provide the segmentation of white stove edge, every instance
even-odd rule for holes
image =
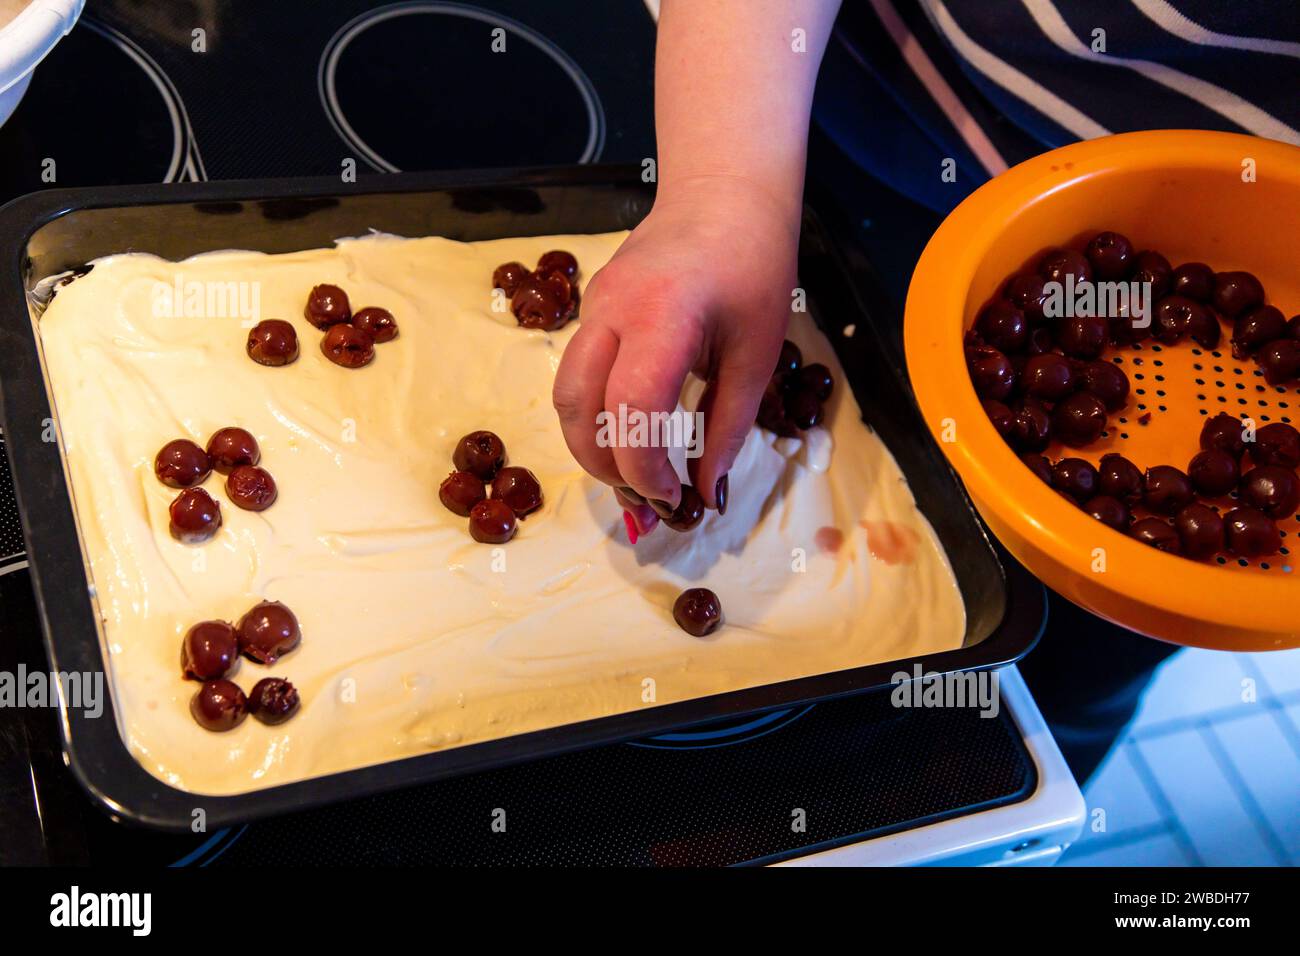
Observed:
[[[1014,804],[978,812],[886,836],[810,854],[776,864],[783,866],[1051,866],[1082,832],[1087,812],[1085,800],[1018,669],[1013,664],[999,671],[1002,704],[1009,709],[1038,771],[1037,789],[1026,799]]]

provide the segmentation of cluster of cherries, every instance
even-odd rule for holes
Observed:
[[[258,466],[260,449],[255,438],[243,428],[228,427],[217,430],[209,439],[206,450],[187,438],[169,441],[156,455],[154,465],[155,476],[166,486],[183,489],[169,506],[170,530],[173,537],[186,544],[202,543],[212,537],[222,525],[220,505],[200,485],[214,469],[226,475],[225,490],[230,501],[241,509],[258,512],[265,510],[275,502],[278,493],[275,481],[268,471]]]
[[[506,449],[501,439],[493,432],[481,430],[464,435],[457,443],[452,458],[455,469],[440,485],[439,497],[444,506],[457,515],[468,518],[470,535],[480,543],[503,544],[514,538],[518,520],[539,509],[543,502],[542,489],[535,475],[528,468],[506,465]]]
[[[189,628],[183,639],[181,657],[183,678],[202,682],[189,707],[196,722],[210,731],[221,732],[238,727],[249,713],[265,724],[281,724],[295,713],[300,703],[299,692],[285,678],[269,677],[259,680],[248,695],[230,679],[241,655],[258,664],[271,665],[301,642],[301,631],[296,617],[289,608],[278,602],[262,601],[244,614],[237,626],[221,620],[203,621]]]
[[[548,331],[558,330],[577,316],[580,297],[577,281],[579,268],[576,258],[568,251],[554,250],[545,253],[538,260],[536,268],[530,271],[524,264],[516,261],[504,263],[495,269],[492,278],[494,288],[500,289],[511,299],[511,310],[520,326],[527,328]]]
[[[398,335],[398,326],[391,312],[381,307],[367,307],[353,313],[345,291],[332,284],[320,284],[312,288],[304,309],[305,318],[315,327],[325,332],[321,345],[322,352],[330,361],[347,368],[357,368],[367,365],[374,359],[374,344],[391,341]],[[267,319],[259,322],[249,333],[246,343],[246,352],[253,361],[265,366],[278,367],[293,363],[299,356],[298,336],[292,324],[282,319]]]
[[[756,417],[757,425],[783,437],[795,437],[800,430],[808,430],[820,424],[824,416],[823,406],[833,391],[834,382],[828,367],[818,362],[803,366],[801,350],[787,339],[783,344],[778,361],[763,395]]]
[[[1174,267],[1157,251],[1136,252],[1126,236],[1102,231],[1081,251],[1063,248],[1050,250],[1034,272],[1011,276],[996,299],[982,309],[964,344],[968,368],[986,413],[998,431],[1037,475],[1096,519],[1161,550],[1196,559],[1208,559],[1226,550],[1244,558],[1272,555],[1282,547],[1276,520],[1293,515],[1300,504],[1300,432],[1284,422],[1263,426],[1249,443],[1245,423],[1223,413],[1207,421],[1200,437],[1201,449],[1185,470],[1162,464],[1143,472],[1120,454],[1105,454],[1097,466],[1079,457],[1065,457],[1053,464],[1041,454],[1054,439],[1077,449],[1090,445],[1106,431],[1107,415],[1126,406],[1130,380],[1116,365],[1100,358],[1107,346],[1136,345],[1150,336],[1166,346],[1188,339],[1211,351],[1220,345],[1222,319],[1232,323],[1231,348],[1236,359],[1254,358],[1268,383],[1280,385],[1300,375],[1300,315],[1287,322],[1277,308],[1265,304],[1262,283],[1249,272],[1216,272],[1198,261]],[[1096,280],[1149,283],[1154,304],[1149,323],[1139,328],[1131,315],[1050,317],[1043,313],[1054,282],[1063,290],[1072,276],[1075,286]],[[1214,500],[1231,494],[1242,503],[1223,514],[1197,497]],[[1250,471],[1241,467],[1249,445]],[[1139,506],[1149,515],[1134,515]]]

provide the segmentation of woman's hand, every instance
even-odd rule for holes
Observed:
[[[580,328],[566,348],[552,394],[568,447],[587,472],[615,488],[621,504],[632,514],[641,534],[654,528],[657,510],[666,514],[680,502],[680,484],[663,447],[609,447],[598,442],[598,414],[605,410],[616,420],[621,407],[630,415],[674,411],[688,372],[708,382],[699,410],[703,413],[701,456],[689,459],[690,479],[709,507],[725,511],[728,473],[748,434],[779,353],[791,307],[799,224],[797,206],[746,180],[725,174],[680,180],[661,192],[652,210],[605,267],[592,278],[583,293]]]

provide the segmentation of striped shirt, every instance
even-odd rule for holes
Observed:
[[[845,0],[826,55],[816,106],[817,121],[861,166],[903,193],[933,209],[948,210],[986,179],[1044,149],[1111,133],[1156,128],[1198,128],[1246,133],[1300,145],[1300,0]],[[948,157],[957,163],[957,183],[944,183],[936,172]]]

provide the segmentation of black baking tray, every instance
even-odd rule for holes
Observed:
[[[59,446],[41,439],[52,413],[28,303],[40,279],[77,270],[96,257],[136,250],[175,259],[213,250],[235,248],[277,253],[328,246],[336,237],[362,234],[372,229],[408,236],[439,235],[466,241],[515,236],[601,232],[634,227],[648,211],[654,195],[637,168],[578,167],[554,169],[381,176],[346,185],[335,179],[277,180],[50,190],[19,198],[0,210],[0,409],[44,638],[54,671],[103,672],[105,660]],[[127,751],[111,699],[99,719],[62,706],[60,724],[67,761],[79,781],[115,818],[167,829],[190,829],[196,806],[214,827],[567,751],[730,717],[868,691],[885,685],[919,661],[928,673],[997,667],[1022,657],[1039,637],[1045,616],[1044,590],[1022,567],[1000,556],[925,427],[911,396],[895,342],[873,320],[880,310],[872,278],[862,258],[809,209],[805,215],[799,272],[813,312],[834,345],[869,426],[877,431],[895,456],[951,561],[967,611],[968,631],[961,649],[714,695],[445,750],[238,795],[196,795],[170,787],[148,773]]]

